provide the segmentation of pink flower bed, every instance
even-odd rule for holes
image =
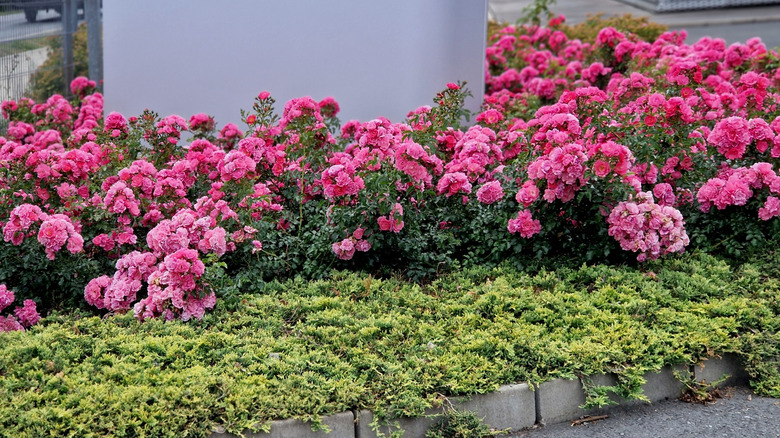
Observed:
[[[28,99],[2,102],[3,115],[11,122],[0,142],[0,221],[4,242],[0,254],[10,260],[33,257],[45,267],[67,259],[94,277],[67,279],[82,285],[83,299],[95,308],[115,312],[133,311],[138,318],[198,319],[214,306],[221,291],[213,283],[218,268],[261,280],[281,275],[323,276],[332,266],[377,270],[401,262],[425,276],[461,258],[493,261],[593,248],[621,248],[643,261],[682,251],[693,241],[686,226],[693,221],[702,246],[726,224],[769,234],[780,214],[780,181],[775,168],[780,158],[780,59],[756,39],[726,47],[722,40],[706,38],[686,46],[683,34],[667,33],[650,43],[607,27],[593,45],[570,39],[554,27],[509,27],[488,38],[485,102],[474,126],[461,126],[462,104],[466,91],[461,84],[449,84],[434,98],[435,106],[417,108],[400,124],[384,119],[338,123],[338,105],[331,97],[319,102],[307,97],[286,102],[280,118],[273,110],[274,98],[262,92],[240,127],[229,123],[220,129],[209,115],[158,117],[149,111],[138,117],[103,113],[103,98],[84,77],[73,82],[74,101],[56,95],[39,104]],[[15,299],[8,286],[48,307],[55,307],[13,277],[25,266],[0,271],[0,311]],[[0,317],[2,330],[25,328],[38,321],[35,301],[28,299],[11,315]]]

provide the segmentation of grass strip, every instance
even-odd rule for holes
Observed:
[[[0,57],[21,54],[28,51],[50,46],[50,39],[47,37],[41,37],[37,38],[26,38],[7,42],[0,44]]]

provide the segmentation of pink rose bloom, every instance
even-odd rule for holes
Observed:
[[[109,213],[121,214],[127,211],[134,216],[140,215],[140,204],[133,192],[123,181],[117,181],[110,187],[103,201],[104,206]]]
[[[24,238],[22,231],[27,231],[32,224],[40,220],[43,220],[46,215],[42,212],[40,208],[31,204],[23,204],[14,208],[11,213],[8,222],[5,223],[3,229],[4,241],[11,242],[15,245],[21,244]]]
[[[14,301],[15,297],[14,292],[10,290],[8,290],[5,284],[0,284],[0,311],[1,311],[10,305]]]
[[[13,316],[4,317],[0,315],[0,332],[20,331],[25,329]]]
[[[83,76],[76,77],[71,83],[70,87],[72,94],[75,95],[80,96],[84,94],[91,88],[96,88],[96,82],[92,81],[87,78]]]
[[[84,297],[89,304],[101,309],[105,308],[104,297],[105,290],[111,285],[112,281],[111,277],[104,275],[90,280],[90,281],[85,288]]]
[[[541,231],[541,225],[539,221],[532,218],[531,212],[522,209],[518,214],[517,218],[509,220],[507,228],[510,233],[520,233],[521,237],[529,238]]]
[[[522,204],[524,207],[528,207],[539,198],[540,192],[534,181],[528,180],[523,185],[519,190],[515,197],[518,203]]]
[[[47,258],[54,260],[54,255],[61,247],[65,245],[68,240],[69,234],[69,222],[63,219],[50,217],[42,223],[38,233],[38,241],[45,247]],[[70,229],[73,229],[72,225],[70,225]],[[65,216],[63,215],[55,215],[58,216]]]
[[[23,307],[17,307],[14,311],[14,313],[18,319],[21,325],[28,328],[37,323],[41,318],[40,314],[37,311],[36,304],[33,300],[29,300],[29,299],[24,301]]]
[[[617,43],[625,39],[625,35],[612,27],[606,27],[601,30],[598,34],[596,40],[596,45],[614,47],[618,44]]]
[[[747,121],[752,139],[756,141],[756,147],[759,152],[764,153],[774,141],[775,135],[770,126],[765,120],[758,118],[754,118]]]
[[[606,176],[610,173],[611,169],[609,163],[603,160],[599,159],[594,163],[593,168],[594,174],[598,177],[602,178]]]
[[[192,318],[198,319],[199,320],[203,318],[206,309],[209,309],[214,307],[216,303],[216,297],[214,293],[212,293],[201,298],[190,296],[184,304],[182,308],[181,317],[182,321],[187,321]],[[169,319],[173,319],[173,315],[169,315]]]
[[[318,102],[318,106],[323,117],[335,117],[340,110],[340,106],[334,98],[329,96]]]
[[[442,176],[437,185],[437,195],[445,194],[446,198],[452,196],[460,192],[467,193],[471,193],[472,189],[472,186],[464,172],[456,172],[454,173],[447,173]]]
[[[434,154],[429,154],[427,149],[420,145],[412,141],[405,141],[397,146],[394,156],[394,167],[409,176],[416,182],[421,182],[427,185],[431,185],[432,181],[432,174],[437,175],[441,174],[443,170],[443,162]]]
[[[220,256],[224,255],[227,250],[226,231],[223,227],[217,227],[206,231],[203,237],[198,243],[198,249],[204,253],[212,252]]]
[[[403,229],[404,225],[403,220],[393,218],[391,214],[391,218],[387,218],[386,216],[382,216],[377,219],[377,223],[382,231],[391,231],[395,233],[399,232]]]
[[[366,252],[370,250],[372,246],[370,242],[366,240],[358,240],[355,244],[355,249],[358,251],[362,252]]]
[[[653,194],[657,200],[659,205],[666,206],[673,206],[676,201],[674,190],[670,184],[666,183],[661,183],[656,185],[653,189]]]
[[[741,158],[752,139],[748,121],[741,117],[734,116],[720,120],[715,126],[707,139],[708,142],[716,147],[719,153],[723,154],[728,159],[736,159]]]
[[[504,115],[499,111],[495,109],[489,109],[477,115],[476,122],[482,122],[491,125],[496,124],[504,120]]]
[[[346,238],[340,242],[336,242],[332,244],[332,249],[339,259],[344,260],[349,260],[353,258],[356,249],[355,244],[352,239]]]
[[[56,186],[56,190],[58,195],[61,199],[65,199],[70,198],[76,195],[76,187],[73,185],[68,183],[64,183]]]
[[[485,204],[491,204],[501,199],[504,195],[504,193],[501,184],[497,181],[492,181],[487,183],[486,183],[480,187],[477,192],[477,199],[481,202]]]
[[[213,118],[207,114],[203,113],[199,113],[191,116],[189,121],[189,125],[192,130],[196,130],[211,131],[215,128],[215,122]]]
[[[235,124],[231,123],[227,123],[220,131],[218,135],[218,139],[231,140],[236,139],[242,137],[243,133]]]
[[[112,132],[116,130],[123,132],[127,131],[128,123],[123,115],[117,112],[111,112],[104,120],[104,132]]]
[[[330,167],[322,173],[321,181],[323,188],[323,195],[330,199],[341,196],[350,196],[358,194],[364,187],[363,179],[355,174],[356,170],[352,163],[344,165],[339,164]]]
[[[769,196],[766,201],[763,207],[760,208],[758,214],[760,219],[766,221],[774,217],[780,216],[780,199],[774,196]]]
[[[616,239],[624,250],[638,253],[637,260],[642,262],[648,259],[652,260],[669,253],[682,252],[689,242],[681,213],[673,207],[660,205],[653,202],[653,195],[649,192],[641,192],[636,195],[636,199],[621,202],[612,210],[607,220],[609,226],[608,233]]]
[[[239,150],[232,150],[225,156],[219,165],[219,169],[222,181],[225,182],[232,180],[240,180],[246,176],[249,177],[255,172],[257,164],[252,158]]]

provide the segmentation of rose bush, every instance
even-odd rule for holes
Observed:
[[[73,82],[76,97],[71,103],[56,94],[40,104],[27,99],[1,103],[9,127],[0,141],[0,221],[5,242],[0,247],[0,283],[47,309],[85,302],[98,309],[119,312],[132,310],[138,318],[201,318],[219,296],[262,289],[262,281],[281,276],[323,277],[333,268],[354,268],[382,274],[400,271],[416,280],[465,264],[513,262],[518,267],[542,258],[564,256],[575,261],[641,261],[683,251],[688,246],[739,256],[765,247],[778,230],[780,183],[776,170],[780,157],[780,57],[757,39],[727,47],[722,40],[706,38],[687,46],[684,32],[666,32],[652,42],[605,27],[591,43],[566,37],[561,16],[547,26],[501,27],[488,38],[485,103],[473,126],[464,125],[464,84],[449,83],[434,99],[434,105],[417,108],[401,124],[384,119],[338,122],[338,105],[331,97],[318,102],[308,97],[288,101],[279,116],[269,92],[258,94],[251,112],[242,112],[243,128],[229,123],[220,129],[208,114],[160,117],[149,110],[138,117],[103,113],[102,97],[85,77]]]

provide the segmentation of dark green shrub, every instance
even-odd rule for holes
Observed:
[[[648,17],[638,17],[630,14],[616,15],[604,17],[604,14],[596,14],[587,18],[584,22],[573,25],[564,24],[560,26],[560,30],[564,32],[570,39],[579,39],[584,42],[590,43],[594,43],[599,32],[606,27],[612,27],[621,32],[634,34],[642,40],[652,42],[656,40],[660,35],[668,30],[668,26],[650,21]]]

